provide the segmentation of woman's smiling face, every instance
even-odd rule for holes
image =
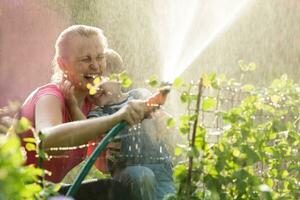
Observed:
[[[100,38],[96,35],[88,37],[76,35],[72,35],[67,44],[68,51],[64,64],[64,73],[67,79],[70,80],[73,85],[78,89],[87,90],[86,84],[93,82],[94,78],[98,76],[101,76],[104,70],[105,66],[104,46],[101,42]]]

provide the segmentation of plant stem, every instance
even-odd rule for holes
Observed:
[[[191,150],[193,150],[195,145],[196,132],[197,128],[199,112],[201,99],[202,93],[202,85],[203,87],[202,81],[202,77],[199,82],[198,89],[197,101],[196,106],[195,112],[196,116],[194,121],[193,128],[192,137],[189,145]],[[187,179],[188,197],[190,196],[191,180],[192,175],[193,161],[193,155],[192,155],[190,156],[189,157],[189,161],[188,174]]]

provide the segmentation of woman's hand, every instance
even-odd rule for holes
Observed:
[[[69,80],[64,80],[60,85],[60,89],[63,94],[65,101],[69,111],[70,116],[73,121],[76,121],[86,119],[86,117],[82,112],[80,108],[80,106],[74,94],[74,87]]]
[[[64,80],[59,86],[62,93],[65,99],[68,106],[68,107],[72,107],[79,106],[77,100],[74,95],[74,87],[70,81],[66,80]]]
[[[127,105],[120,109],[117,113],[120,115],[121,119],[122,120],[126,121],[131,126],[136,124],[140,122],[144,119],[145,114],[148,110],[146,101],[138,100],[130,100]]]

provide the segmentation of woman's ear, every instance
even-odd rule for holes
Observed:
[[[66,60],[64,58],[60,57],[57,58],[57,63],[62,72],[63,72],[64,76],[63,76],[64,78],[66,74],[67,76],[67,70],[68,72]]]
[[[66,67],[66,60],[65,59],[61,57],[57,57],[57,63],[62,71],[66,71],[67,70]]]

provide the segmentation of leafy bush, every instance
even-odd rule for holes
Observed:
[[[299,122],[300,116],[300,87],[284,75],[279,79],[274,80],[270,86],[265,88],[256,88],[251,85],[238,83],[232,80],[226,80],[223,76],[217,77],[213,74],[203,76],[200,80],[197,96],[191,89],[195,84],[185,83],[179,79],[174,81],[175,87],[181,91],[181,101],[187,103],[189,113],[180,117],[179,131],[187,137],[188,145],[183,144],[178,146],[175,152],[185,159],[176,165],[174,172],[175,181],[178,190],[176,195],[170,195],[167,199],[256,199],[299,199],[300,195],[300,144]],[[210,130],[199,118],[207,111],[212,111],[217,117],[221,116],[227,128],[223,130],[223,134],[215,144],[209,144]],[[226,88],[239,94],[242,99],[240,105],[226,111],[222,110],[220,105],[224,99],[220,92]],[[203,95],[214,93],[210,92],[205,93],[205,90],[215,90],[216,97]],[[195,106],[198,98],[200,104]],[[255,65],[251,63],[251,70]],[[195,108],[199,107],[199,111]],[[198,120],[202,122],[198,124]]]
[[[20,148],[20,142],[18,138],[14,135],[11,136],[4,138],[4,136],[1,136],[0,153],[0,199],[34,199],[37,193],[41,192],[41,187],[38,183],[37,185],[38,177],[42,175],[42,170],[34,168],[33,166],[25,166],[27,167],[22,166],[24,162],[24,158]]]
[[[16,121],[16,126],[13,128],[9,128],[7,123],[0,124],[4,127],[2,130],[6,130],[8,135],[0,134],[0,200],[6,200],[11,199],[15,200],[34,199],[46,199],[50,196],[55,194],[59,187],[58,185],[45,185],[42,180],[45,173],[45,171],[41,169],[35,167],[31,165],[27,166],[24,166],[25,158],[25,151],[21,145],[19,137],[17,136],[17,132],[22,132],[30,128],[30,123],[25,118],[21,118],[23,119]],[[12,107],[8,107],[4,109],[0,109],[0,111],[8,110]],[[32,144],[25,147],[28,148],[32,148]],[[6,115],[1,117],[9,118],[10,116]],[[31,140],[35,141],[32,137]],[[36,150],[34,147],[32,150]],[[11,122],[13,120],[8,120]],[[0,112],[2,114],[4,112]]]

